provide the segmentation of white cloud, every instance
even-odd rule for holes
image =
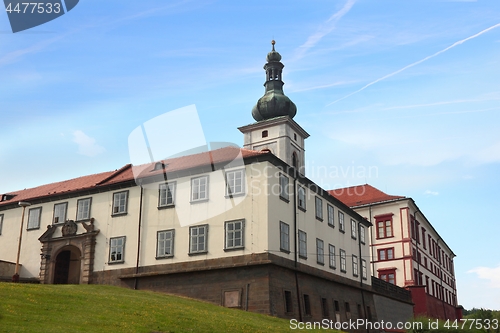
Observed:
[[[360,92],[364,90],[372,85],[405,71],[405,70],[420,64],[445,52],[449,50],[470,40],[480,36],[485,33],[496,28],[500,27],[500,22],[475,34],[464,39],[460,40],[445,48],[439,51],[420,60],[406,66],[398,70],[386,75],[367,84],[361,88],[351,93],[326,105],[329,106],[349,97]]]
[[[302,58],[307,51],[311,48],[315,46],[323,37],[327,35],[333,31],[337,22],[346,14],[347,14],[354,4],[355,4],[356,0],[347,0],[347,1],[342,8],[331,16],[315,33],[308,37],[307,41],[302,45],[300,47],[298,53],[297,58]]]
[[[427,195],[431,195],[435,196],[439,195],[439,192],[435,191],[427,190],[423,193]]]
[[[90,137],[86,135],[83,131],[78,130],[73,133],[73,140],[78,146],[78,152],[79,154],[91,157],[98,155],[105,152],[105,148],[97,144],[95,139]]]
[[[490,287],[495,288],[500,288],[500,264],[498,267],[494,268],[484,267],[480,267],[474,268],[466,272],[469,273],[476,273],[480,279],[490,280]]]

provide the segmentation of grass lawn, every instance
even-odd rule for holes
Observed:
[[[47,285],[0,283],[0,332],[163,332],[215,332],[219,333],[230,332],[292,332],[288,320],[233,309],[229,309],[200,301],[158,293],[145,291],[136,291],[117,287],[98,285]]]

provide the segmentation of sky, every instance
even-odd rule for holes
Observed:
[[[129,162],[128,137],[136,127],[164,113],[194,104],[207,142],[230,142],[241,146],[244,138],[237,128],[254,122],[250,111],[264,92],[265,73],[263,67],[274,38],[276,50],[282,55],[284,92],[298,106],[295,120],[311,135],[306,141],[306,175],[327,190],[368,183],[389,194],[411,197],[454,252],[459,303],[468,309],[481,307],[500,310],[500,224],[496,219],[500,195],[500,2],[492,0],[465,1],[440,0],[331,0],[243,1],[85,0],[63,16],[32,29],[13,34],[6,14],[0,14],[0,194],[94,173],[118,169]]]

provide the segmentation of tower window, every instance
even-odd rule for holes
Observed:
[[[268,137],[268,130],[264,130],[263,132],[262,130],[262,138]]]
[[[292,165],[294,168],[298,168],[298,161],[297,154],[294,152],[292,155]]]
[[[294,133],[294,140],[297,141],[297,135],[298,134]]]

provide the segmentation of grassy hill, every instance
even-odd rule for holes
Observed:
[[[268,316],[232,309],[228,309],[204,302],[158,293],[143,291],[136,291],[117,287],[97,285],[43,285],[0,283],[0,332],[148,332],[250,332],[290,332],[289,321]]]

